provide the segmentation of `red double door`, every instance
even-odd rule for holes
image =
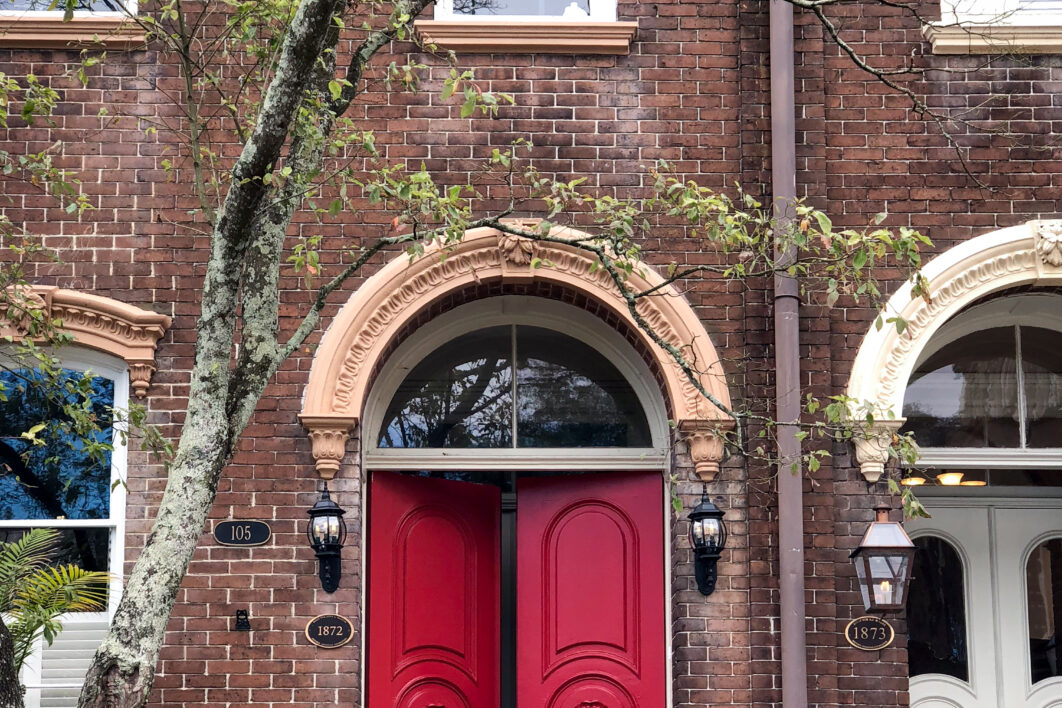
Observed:
[[[370,486],[367,708],[495,708],[502,705],[502,682],[516,682],[505,693],[515,696],[516,708],[658,708],[665,705],[663,534],[661,511],[661,478],[659,473],[527,478],[517,481],[515,525],[503,533],[501,491],[495,486],[374,472]],[[503,563],[515,563],[515,582],[503,582]],[[503,534],[506,545],[515,543],[515,556],[503,552]]]

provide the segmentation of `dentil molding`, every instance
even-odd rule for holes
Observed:
[[[690,431],[694,458],[702,457],[699,469],[707,476],[722,458],[722,444],[711,444],[705,431],[731,422],[728,416],[706,399],[688,379],[679,364],[643,334],[611,280],[588,253],[562,244],[532,241],[486,228],[469,231],[460,243],[445,248],[433,244],[423,256],[411,262],[405,254],[394,259],[358,289],[332,322],[315,356],[300,418],[310,433],[317,470],[323,476],[334,475],[342,456],[339,445],[357,428],[371,382],[370,377],[388,351],[389,343],[426,306],[472,285],[493,282],[513,283],[550,282],[580,293],[610,311],[643,340],[644,348],[654,359],[664,378],[664,391],[681,432]],[[640,300],[636,311],[665,341],[682,351],[687,360],[704,369],[698,383],[726,407],[731,403],[721,364],[707,333],[689,304],[648,265],[637,263],[629,280],[634,291],[659,288],[653,296]],[[555,226],[550,235],[568,238],[585,234]],[[538,220],[523,220],[518,225],[527,229],[536,227]],[[534,258],[546,265],[532,268]]]
[[[155,369],[155,354],[157,343],[171,323],[170,317],[109,298],[80,291],[47,286],[27,286],[18,288],[15,294],[8,294],[0,308],[3,322],[0,326],[0,337],[18,338],[25,335],[29,320],[25,310],[39,310],[48,318],[60,320],[63,330],[71,335],[75,343],[119,357],[127,362],[132,390],[137,397],[144,398],[149,387],[151,376]],[[22,311],[21,315],[9,315],[13,300]]]

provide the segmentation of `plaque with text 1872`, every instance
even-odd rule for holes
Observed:
[[[214,528],[214,537],[219,544],[231,546],[256,546],[266,544],[271,536],[271,528],[267,523],[260,521],[234,521],[230,520],[217,523]]]
[[[893,627],[886,621],[878,617],[868,615],[855,618],[846,626],[845,636],[849,644],[859,649],[867,651],[879,650],[887,647],[892,644],[895,634]]]
[[[316,616],[308,622],[304,633],[311,643],[324,648],[337,648],[347,643],[353,637],[353,626],[351,622],[342,616],[330,614]]]

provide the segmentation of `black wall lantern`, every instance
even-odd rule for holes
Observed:
[[[866,611],[903,609],[905,603],[907,586],[911,577],[912,563],[915,547],[900,523],[889,521],[890,508],[886,506],[875,506],[876,519],[867,529],[858,546],[850,555],[854,566]]]
[[[319,575],[323,590],[331,594],[338,588],[341,571],[341,562],[340,553],[346,537],[346,527],[343,518],[344,510],[331,500],[326,483],[321,497],[308,512],[310,518],[307,528],[307,537],[319,561]]]
[[[689,532],[690,545],[694,553],[696,582],[700,593],[706,596],[714,591],[717,579],[717,563],[727,539],[727,532],[723,520],[724,512],[708,500],[706,485],[704,485],[700,502],[688,515],[690,525]]]

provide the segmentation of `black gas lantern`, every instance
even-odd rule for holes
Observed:
[[[912,563],[915,547],[900,523],[889,521],[889,506],[877,506],[875,510],[877,518],[865,532],[859,545],[850,555],[854,565],[866,611],[903,609],[906,598],[906,590],[911,577]]]
[[[308,512],[310,518],[307,528],[307,537],[319,561],[319,575],[324,592],[332,593],[338,588],[341,571],[340,553],[346,537],[346,526],[342,517],[345,511],[332,500],[325,483],[321,497]]]
[[[717,562],[726,543],[727,533],[723,519],[724,513],[708,499],[706,485],[704,485],[700,502],[689,514],[689,540],[694,553],[696,582],[700,593],[707,596],[714,591],[717,579]]]

